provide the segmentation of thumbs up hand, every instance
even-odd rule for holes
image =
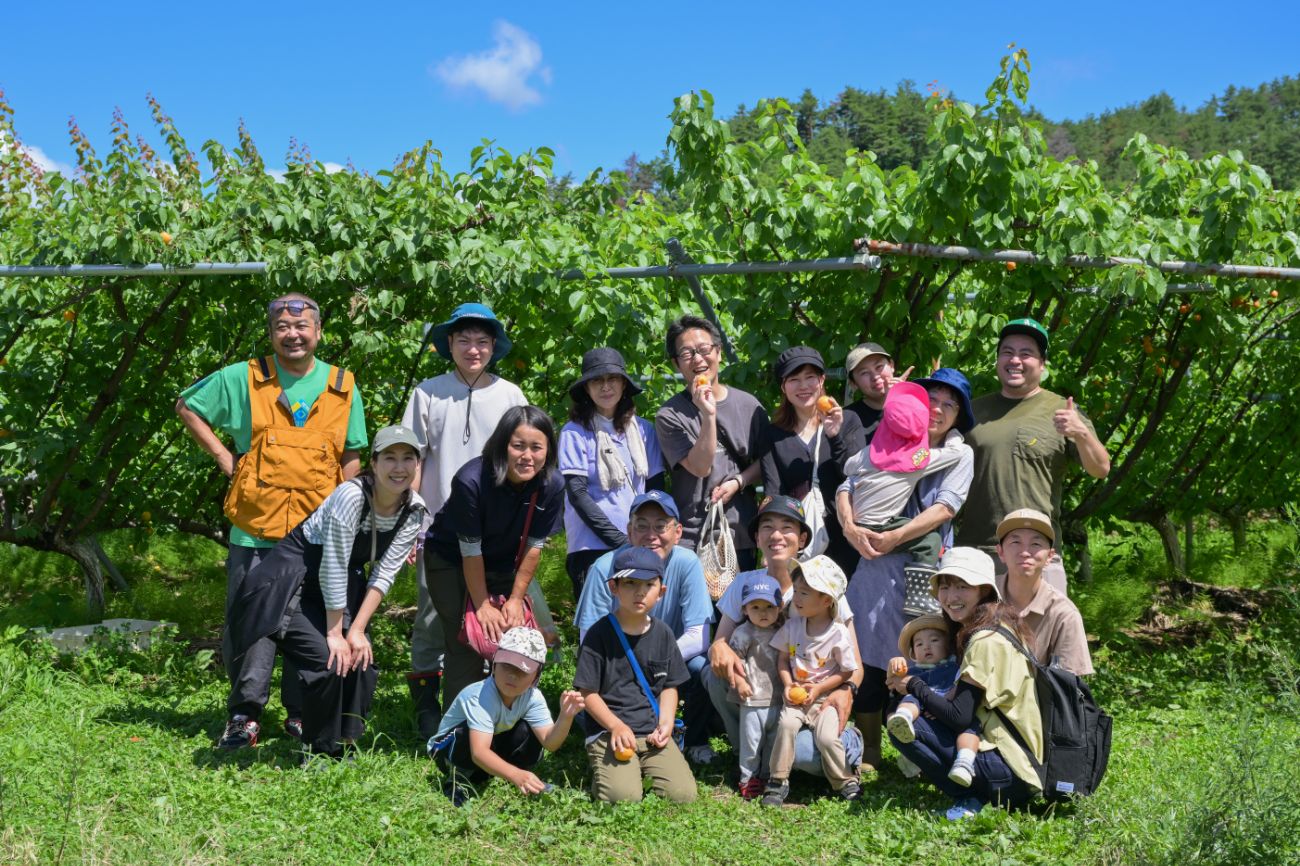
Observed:
[[[1087,429],[1074,403],[1073,396],[1068,396],[1064,408],[1057,410],[1054,415],[1054,424],[1057,432],[1068,439],[1073,440],[1078,436],[1086,433]]]

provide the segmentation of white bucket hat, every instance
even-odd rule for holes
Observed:
[[[937,598],[938,578],[943,575],[949,575],[960,579],[971,587],[986,586],[992,587],[996,598],[1001,601],[1001,596],[996,583],[994,562],[990,556],[981,550],[971,547],[954,547],[948,549],[942,556],[935,572],[931,577],[931,594]]]

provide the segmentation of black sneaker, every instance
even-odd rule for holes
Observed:
[[[260,726],[257,721],[245,715],[235,715],[228,721],[223,734],[218,743],[218,748],[223,750],[232,751],[257,745]]]
[[[443,792],[456,808],[462,808],[470,798],[470,792],[468,788],[457,784],[449,779],[443,784]]]
[[[847,801],[855,801],[861,798],[862,794],[861,786],[857,781],[851,780],[839,789],[837,793],[840,798]]]
[[[789,793],[789,784],[788,780],[771,780],[768,783],[763,796],[760,801],[760,805],[777,807],[782,806],[785,802]]]
[[[301,742],[303,735],[303,723],[301,717],[289,717],[284,720],[283,726],[285,733],[292,738]]]

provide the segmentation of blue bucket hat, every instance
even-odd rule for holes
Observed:
[[[506,334],[503,326],[488,306],[478,303],[466,303],[457,307],[451,315],[450,319],[434,326],[431,333],[431,342],[440,356],[448,360],[452,359],[449,343],[449,332],[453,325],[464,319],[476,320],[482,323],[485,330],[492,334],[495,340],[492,361],[497,361],[508,353],[512,345]]]
[[[966,377],[958,369],[944,367],[935,371],[928,377],[912,380],[916,384],[925,387],[932,384],[943,385],[953,389],[958,395],[960,407],[958,417],[955,426],[958,431],[965,434],[974,426],[975,421],[971,404],[971,387]]]

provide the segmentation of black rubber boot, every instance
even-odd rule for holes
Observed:
[[[416,712],[417,728],[422,738],[426,740],[436,734],[442,715],[442,709],[439,700],[440,680],[441,676],[440,672],[430,672],[426,673],[407,673],[408,686]]]

